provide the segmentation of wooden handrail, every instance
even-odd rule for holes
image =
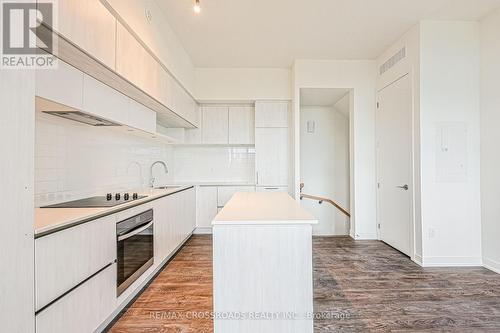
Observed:
[[[310,195],[301,193],[300,196],[301,201],[304,198],[315,200],[317,200],[320,204],[323,202],[327,202],[331,204],[339,210],[344,214],[350,218],[351,216],[349,212],[337,203],[331,199],[323,197]]]

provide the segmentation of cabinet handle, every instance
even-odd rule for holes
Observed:
[[[256,175],[256,183],[258,186],[259,182],[259,173],[257,170]]]
[[[280,188],[276,187],[267,187],[264,189],[269,190],[277,190]]]

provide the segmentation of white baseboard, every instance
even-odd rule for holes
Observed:
[[[483,266],[488,269],[497,273],[500,274],[500,262],[487,258],[483,258]]]
[[[377,234],[375,233],[356,233],[353,238],[356,240],[378,240]]]
[[[416,263],[420,266],[423,266],[423,263],[422,256],[418,254],[415,254],[413,260]]]
[[[423,257],[422,259],[423,267],[463,267],[482,266],[482,257]]]
[[[212,234],[212,227],[195,227],[193,234],[198,235],[208,234]]]
[[[351,236],[348,234],[340,234],[324,233],[313,233],[313,236],[322,237],[346,237]]]

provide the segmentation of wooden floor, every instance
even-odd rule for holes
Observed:
[[[316,317],[314,326],[316,333],[339,332],[500,332],[500,275],[482,268],[423,269],[392,248],[378,241],[354,241],[347,237],[316,237],[314,241],[314,304]],[[113,326],[109,332],[167,332],[198,333],[213,332],[212,323],[207,312],[212,311],[212,299],[211,236],[194,236],[152,283]]]

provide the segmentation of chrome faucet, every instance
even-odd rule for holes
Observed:
[[[156,164],[160,164],[163,165],[165,172],[165,174],[168,174],[169,171],[168,170],[166,163],[160,160],[158,160],[153,163],[150,168],[150,187],[153,188],[154,188],[156,178],[153,176],[153,168]]]

